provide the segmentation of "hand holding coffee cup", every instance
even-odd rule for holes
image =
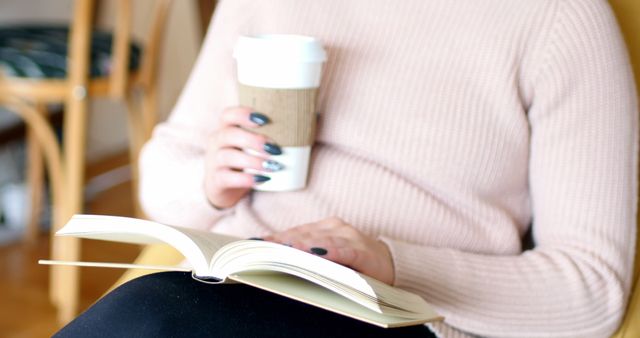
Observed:
[[[220,115],[217,129],[212,133],[205,156],[205,188],[206,196],[210,203],[218,208],[226,208],[234,206],[255,185],[267,181],[270,177],[259,174],[251,174],[247,171],[258,172],[262,171],[267,172],[276,171],[282,168],[281,164],[269,159],[269,155],[281,153],[281,149],[270,141],[266,136],[248,131],[269,123],[268,119],[263,115],[245,107],[231,107],[223,111]]]
[[[288,191],[301,189],[306,186],[311,148],[315,138],[316,118],[316,98],[321,78],[322,66],[326,59],[326,53],[318,40],[310,37],[294,35],[264,35],[260,36],[244,36],[239,38],[233,54],[237,61],[239,100],[240,105],[252,108],[268,121],[261,126],[250,130],[262,135],[279,147],[280,153],[270,152],[269,159],[279,165],[278,169],[265,172],[264,169],[247,168],[245,172],[269,178],[254,186],[255,190],[270,191]],[[248,153],[257,155],[251,147],[243,149]]]

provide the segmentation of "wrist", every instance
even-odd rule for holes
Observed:
[[[223,211],[228,208],[218,203],[213,201],[212,197],[209,193],[211,190],[208,186],[206,179],[203,185],[203,192],[205,196],[205,199],[209,205],[211,207],[217,211]]]
[[[394,285],[395,281],[395,271],[393,259],[391,253],[391,251],[388,246],[383,240],[377,239],[377,242],[380,248],[382,262],[381,264],[383,272],[384,277],[382,281],[390,285]]]
[[[227,209],[229,208],[227,208],[218,206],[211,201],[207,195],[206,199],[209,205],[209,206],[218,211],[223,211]]]

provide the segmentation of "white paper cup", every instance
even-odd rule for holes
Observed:
[[[320,84],[322,67],[327,58],[326,53],[318,39],[299,35],[274,35],[242,36],[238,39],[233,55],[237,62],[238,81],[243,84],[257,87],[287,89],[312,88],[318,88]]]
[[[261,35],[257,36],[243,36],[238,39],[233,55],[237,62],[238,85],[252,87],[241,96],[241,104],[249,106],[268,116],[272,123],[287,123],[285,130],[273,131],[269,135],[270,125],[256,128],[251,131],[264,134],[275,140],[282,150],[282,155],[271,155],[271,159],[282,164],[285,169],[275,172],[260,172],[260,174],[270,177],[269,181],[256,185],[255,189],[265,191],[290,191],[305,188],[309,169],[309,160],[315,129],[315,96],[320,83],[323,64],[327,57],[321,43],[315,38],[297,35]],[[303,133],[308,136],[291,141],[291,137],[284,137],[283,133],[287,133],[289,124],[291,124],[291,133]],[[300,114],[306,114],[306,118],[290,119],[298,113],[290,110],[300,106]],[[298,104],[304,95],[305,104]],[[309,123],[309,125],[295,125],[299,123]],[[291,102],[282,104],[283,99]],[[286,121],[282,121],[286,116],[290,118]],[[309,113],[314,115],[311,119]]]

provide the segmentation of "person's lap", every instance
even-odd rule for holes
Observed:
[[[427,327],[420,326],[392,329],[383,329],[245,285],[237,284],[213,285],[197,282],[188,273],[164,272],[145,276],[129,282],[110,293],[60,331],[54,337],[218,337],[357,337],[435,337]]]

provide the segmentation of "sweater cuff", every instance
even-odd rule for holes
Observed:
[[[464,275],[456,265],[455,260],[451,257],[449,250],[433,247],[420,246],[419,253],[416,249],[417,245],[395,240],[385,236],[377,238],[388,246],[394,266],[394,286],[418,294],[433,306],[435,310],[447,319],[454,318],[453,314],[443,305],[443,301],[450,300],[454,297],[447,295],[442,300],[440,294],[447,293],[441,286],[454,283],[451,271],[455,274]],[[468,338],[472,336],[453,327],[447,322],[432,323],[428,325],[437,337]]]
[[[388,248],[391,255],[394,270],[393,286],[400,287],[404,285],[407,285],[411,278],[407,279],[407,273],[412,274],[408,271],[413,271],[412,267],[404,249],[400,243],[390,238],[382,236],[378,239],[386,244]]]
[[[206,230],[212,228],[218,219],[229,213],[232,209],[217,210],[209,203],[204,188],[204,166],[202,157],[195,154],[183,154],[174,150],[169,146],[153,144],[148,144],[142,153],[140,164],[142,173],[140,183],[140,202],[146,215],[152,219],[162,223]]]
[[[442,265],[447,264],[441,255],[435,253],[439,249],[422,247],[419,253],[416,252],[416,245],[414,245],[382,236],[378,239],[385,243],[389,249],[394,267],[394,281],[392,285],[405,289],[417,291],[416,286],[432,285],[435,286],[444,282],[442,280],[434,281],[438,279],[446,278],[446,274],[442,274],[448,269],[443,269]],[[431,284],[426,280],[431,280],[436,283]],[[428,254],[432,251],[433,255]]]

